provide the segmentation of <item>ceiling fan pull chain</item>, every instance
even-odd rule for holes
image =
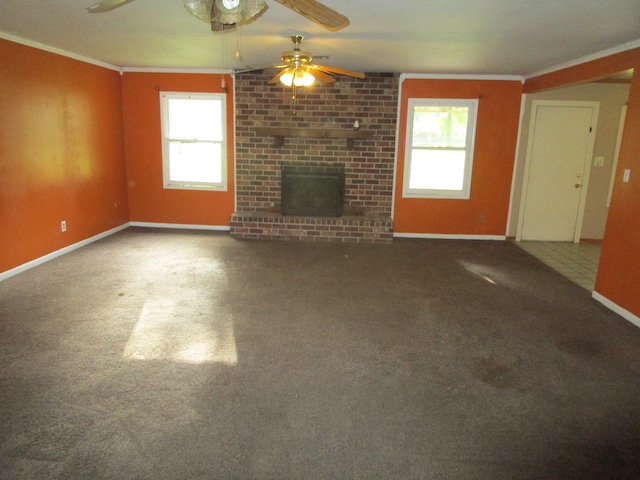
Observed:
[[[292,111],[292,115],[296,115],[297,113],[297,88],[295,84],[296,83],[292,83],[292,92],[293,90],[292,99],[292,107],[293,107]],[[295,73],[294,71],[294,77],[293,77],[295,80]]]
[[[222,32],[221,39],[221,43],[222,65],[222,74],[221,87],[225,92],[226,90],[226,84],[224,76],[225,68],[225,53],[224,32]]]
[[[236,46],[235,57],[239,59],[240,59],[241,55],[240,48],[240,29],[238,26],[236,29]]]

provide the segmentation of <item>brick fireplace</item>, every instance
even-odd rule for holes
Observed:
[[[393,230],[391,215],[397,110],[398,76],[393,74],[368,74],[363,81],[340,76],[333,85],[316,84],[312,87],[299,90],[294,116],[290,89],[277,85],[266,84],[275,71],[268,71],[238,74],[236,78],[236,173],[237,208],[231,219],[231,235],[237,238],[351,242],[358,243],[391,243]],[[283,165],[292,164],[317,169],[325,169],[333,165],[340,165],[344,172],[344,214],[340,216],[281,215],[281,173]],[[353,124],[357,119],[360,129],[354,132]]]

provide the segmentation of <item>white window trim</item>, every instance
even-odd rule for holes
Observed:
[[[409,98],[407,105],[407,117],[404,167],[403,198],[429,198],[452,199],[469,199],[470,195],[476,129],[477,125],[478,99],[453,99],[431,98]],[[463,106],[469,108],[466,145],[465,170],[462,190],[410,189],[409,184],[411,166],[411,156],[413,148],[413,129],[414,111],[417,106],[435,106]]]
[[[228,186],[227,175],[227,116],[226,95],[217,93],[172,92],[168,91],[160,91],[161,124],[162,154],[163,178],[163,185],[165,189],[196,190],[219,191],[227,191]],[[221,182],[217,183],[203,182],[181,182],[171,181],[169,177],[169,148],[170,138],[165,134],[169,131],[168,116],[164,114],[168,109],[168,100],[173,98],[192,99],[213,99],[220,100],[222,105],[221,111],[222,115],[221,170]]]

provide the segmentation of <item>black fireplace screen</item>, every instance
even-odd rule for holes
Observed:
[[[285,215],[308,216],[323,216],[338,217],[344,214],[344,202],[345,180],[344,167],[340,165],[316,166],[289,164],[283,164],[281,180],[281,213]]]

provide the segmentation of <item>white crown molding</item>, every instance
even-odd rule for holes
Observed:
[[[0,38],[16,43],[66,57],[86,63],[123,73],[127,72],[150,73],[173,73],[206,74],[226,74],[233,75],[235,70],[231,69],[186,68],[139,67],[121,67],[70,52],[16,36],[4,32],[0,32]]]
[[[121,70],[124,73],[168,73],[191,74],[226,74],[233,75],[235,70],[229,69],[221,69],[199,68],[173,68],[151,67],[122,67]]]
[[[2,32],[0,32],[0,38],[16,43],[66,57],[86,63],[94,65],[119,72],[122,71],[121,67],[69,52],[37,42],[29,40],[13,35]]]
[[[544,75],[582,64],[629,50],[640,47],[640,37],[639,39],[598,52],[573,60],[566,62],[535,72],[524,75],[524,79],[526,80]]]
[[[400,76],[400,80],[401,84],[405,79],[425,79],[448,80],[474,80],[497,81],[518,81],[524,84],[524,77],[517,75],[493,75],[485,74],[487,75],[473,74],[426,74],[402,73]]]

